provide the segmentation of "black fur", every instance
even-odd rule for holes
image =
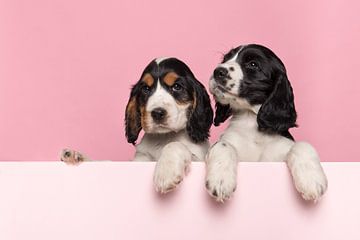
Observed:
[[[216,111],[214,120],[214,124],[215,126],[219,126],[220,124],[224,122],[232,115],[232,111],[229,104],[225,105],[222,104],[218,102],[216,102],[215,109],[216,107]]]
[[[257,120],[260,131],[271,133],[276,133],[291,139],[294,139],[289,132],[289,128],[296,127],[296,120],[297,116],[295,108],[293,91],[287,76],[285,67],[281,60],[269,49],[263,46],[255,44],[251,44],[243,47],[239,53],[241,46],[233,49],[224,56],[223,63],[234,57],[239,51],[236,61],[240,66],[243,73],[243,78],[240,84],[238,96],[247,100],[252,105],[262,104],[258,113]],[[216,114],[214,124],[216,126],[225,121],[231,114],[231,110],[230,106],[216,103]]]
[[[257,120],[260,132],[261,131],[273,133],[277,133],[286,136],[290,135],[288,131],[289,128],[296,127],[296,121],[297,115],[295,110],[294,99],[292,88],[284,72],[277,73],[274,89],[270,95],[267,99],[262,105],[257,116]]]
[[[127,107],[125,120],[126,136],[129,143],[135,144],[139,134],[142,128],[141,123],[141,114],[140,107],[145,107],[148,99],[153,93],[155,91],[157,84],[159,84],[170,93],[179,104],[186,103],[195,102],[194,107],[190,107],[188,111],[188,121],[186,127],[187,134],[195,143],[202,142],[208,139],[213,117],[213,112],[208,94],[205,88],[195,77],[187,65],[181,61],[175,58],[169,58],[164,60],[158,65],[154,60],[145,68],[139,81],[133,86]],[[182,87],[180,91],[174,91],[163,82],[162,78],[169,72],[175,72],[179,77],[175,82]],[[147,89],[146,95],[143,90],[146,85],[142,80],[145,74],[150,74],[155,80],[160,79],[162,80],[158,83],[156,80],[150,89]],[[129,116],[128,106],[132,99],[136,99],[136,116]]]
[[[186,128],[187,132],[189,136],[195,143],[202,142],[208,139],[210,129],[212,124],[213,116],[213,111],[211,105],[209,96],[206,90],[202,84],[192,77],[191,76],[194,89],[196,101],[196,105],[194,109],[191,109]]]

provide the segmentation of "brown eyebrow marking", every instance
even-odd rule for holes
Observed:
[[[143,82],[145,82],[147,86],[151,87],[154,83],[154,79],[151,74],[147,73],[146,73],[143,78],[143,80],[142,78]]]
[[[166,84],[166,85],[171,86],[173,85],[178,78],[179,76],[174,72],[171,72],[167,73],[163,79]]]

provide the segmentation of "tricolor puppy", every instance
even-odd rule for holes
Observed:
[[[125,120],[126,130],[126,136],[129,143],[135,144],[141,129],[143,129],[145,133],[141,141],[136,147],[135,161],[157,161],[154,177],[154,182],[157,192],[164,193],[174,189],[181,182],[189,167],[191,160],[203,161],[209,146],[208,138],[213,119],[213,113],[208,95],[203,85],[199,82],[186,64],[175,58],[158,58],[149,63],[143,72],[138,82],[133,86],[126,109],[126,116]]]
[[[316,151],[311,145],[305,142],[296,142],[288,130],[296,125],[297,115],[295,109],[293,91],[287,76],[285,67],[281,60],[269,49],[260,45],[251,44],[234,48],[224,56],[223,60],[214,71],[210,81],[210,90],[216,101],[216,113],[214,123],[216,127],[228,118],[232,116],[228,127],[217,142],[210,148],[206,158],[207,169],[206,186],[210,194],[220,202],[230,198],[236,187],[237,161],[285,161],[289,168],[296,188],[305,200],[317,200],[323,195],[327,188],[327,179],[320,164],[320,160]]]

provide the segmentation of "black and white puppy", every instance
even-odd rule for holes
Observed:
[[[216,115],[214,121],[216,127],[232,115],[229,125],[218,141],[210,148],[206,158],[207,169],[206,186],[209,193],[219,201],[223,201],[230,198],[236,187],[237,161],[285,161],[289,168],[296,188],[305,200],[317,200],[323,195],[327,188],[327,179],[320,164],[320,160],[316,151],[311,145],[305,142],[296,142],[288,130],[296,125],[297,114],[295,110],[293,90],[288,79],[285,67],[281,60],[269,49],[261,45],[251,44],[234,48],[224,56],[223,61],[216,67],[210,80],[210,90],[216,101]]]
[[[141,141],[136,147],[135,161],[157,161],[154,177],[154,183],[157,191],[161,193],[165,193],[175,188],[182,180],[189,166],[191,160],[203,161],[209,146],[208,138],[213,119],[213,112],[211,107],[210,100],[205,88],[195,77],[187,65],[183,62],[175,58],[158,58],[149,63],[143,72],[138,82],[133,86],[126,109],[125,126],[126,124],[126,136],[129,143],[135,144],[141,129],[143,129],[145,133]]]

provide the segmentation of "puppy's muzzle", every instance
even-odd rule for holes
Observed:
[[[225,85],[227,81],[228,77],[228,70],[226,68],[222,67],[217,67],[214,71],[213,75],[216,82],[222,85]]]
[[[154,122],[159,123],[163,122],[166,117],[167,113],[167,111],[165,109],[161,108],[155,108],[155,109],[151,111],[151,115],[154,121]]]

